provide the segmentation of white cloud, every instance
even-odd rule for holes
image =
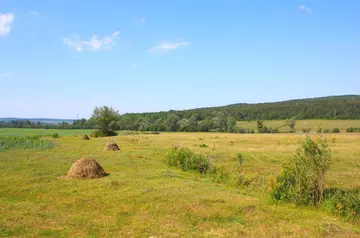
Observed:
[[[39,12],[37,11],[32,11],[34,10],[30,11],[30,14],[34,16],[38,16],[39,14]]]
[[[6,36],[10,33],[11,29],[11,25],[14,19],[14,14],[12,13],[0,13],[0,36]]]
[[[185,41],[176,42],[172,42],[164,41],[159,43],[147,51],[150,53],[159,53],[166,52],[177,49],[178,48],[189,45],[189,42]]]
[[[137,21],[141,23],[146,23],[146,20],[143,16],[142,18],[138,18]]]
[[[311,8],[308,7],[304,5],[302,5],[298,7],[298,10],[305,12],[311,12]]]
[[[78,36],[74,36],[69,38],[63,38],[63,43],[67,45],[68,45],[69,48],[72,48],[79,52],[84,51],[90,51],[107,50],[111,50],[115,43],[114,42],[118,35],[119,35],[119,31],[115,31],[117,32],[114,32],[109,36],[100,37],[96,35],[94,35],[88,40],[82,41]]]
[[[136,64],[132,64],[131,66],[132,68],[136,68],[138,66]]]
[[[11,76],[9,74],[3,73],[5,74],[0,74],[0,78],[5,78]]]

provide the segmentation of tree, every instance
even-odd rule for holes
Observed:
[[[235,132],[236,126],[236,121],[233,117],[229,117],[227,123],[227,131],[230,132]]]
[[[91,119],[96,125],[100,131],[102,131],[105,135],[109,135],[109,132],[114,130],[119,129],[119,125],[120,115],[118,111],[113,109],[112,107],[104,106],[102,107],[95,107]]]

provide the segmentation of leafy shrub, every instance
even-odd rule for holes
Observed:
[[[279,130],[277,128],[267,127],[265,126],[257,131],[260,133],[279,133]]]
[[[56,133],[52,134],[52,138],[59,138],[59,136],[60,138],[59,133],[55,132]]]
[[[321,137],[316,141],[312,140],[308,135],[305,140],[301,143],[292,160],[285,164],[282,174],[277,179],[277,183],[272,193],[273,197],[280,200],[288,200],[297,204],[304,204],[308,205],[312,204],[316,205],[323,200],[324,188],[324,181],[326,173],[330,166],[331,158],[331,153],[328,147],[326,140]]]
[[[340,129],[338,128],[333,128],[332,133],[340,133]]]
[[[90,135],[90,137],[95,137],[93,138],[102,137],[112,136],[116,136],[119,134],[113,131],[108,131],[105,133],[104,131],[100,130],[95,130],[97,131],[93,131]]]
[[[193,170],[205,174],[207,173],[210,167],[210,163],[209,159],[200,154],[197,154],[191,151],[190,149],[181,147],[173,147],[171,151],[169,151],[167,158],[167,164],[170,166],[174,166],[180,168],[184,171]]]
[[[323,133],[331,133],[331,130],[329,129],[325,129],[324,128]]]
[[[350,133],[359,132],[360,132],[360,128],[350,127],[351,128],[347,128],[346,132]]]
[[[341,216],[356,220],[360,219],[360,189],[350,190],[344,190],[338,189],[332,188],[334,189],[327,189],[324,194],[324,203],[325,207],[329,208],[332,212]]]
[[[205,144],[201,144],[200,147],[201,148],[205,148],[209,147],[209,146]]]
[[[311,132],[311,128],[304,128],[302,129],[303,133],[310,133]]]

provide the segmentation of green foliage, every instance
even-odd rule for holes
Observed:
[[[0,137],[0,151],[6,151],[10,149],[20,150],[25,149],[35,149],[39,150],[51,148],[52,144],[49,140],[40,139],[42,138],[38,135],[26,135],[28,136],[20,137],[7,136],[5,137]]]
[[[257,120],[257,127],[259,134],[262,130],[263,132],[264,124],[263,126],[263,121],[261,120]]]
[[[200,147],[201,148],[205,148],[209,147],[209,146],[205,144],[201,144]]]
[[[347,128],[346,132],[349,133],[360,132],[360,128],[350,127],[351,128]]]
[[[192,170],[205,174],[207,173],[210,167],[210,163],[209,159],[200,154],[197,154],[191,151],[190,149],[181,147],[173,147],[171,151],[168,152],[167,160],[167,164],[170,166],[174,166],[180,168],[185,171]]]
[[[111,131],[107,131],[107,132],[100,130],[95,130],[97,131],[93,131],[90,135],[90,137],[98,138],[99,137],[117,136],[118,134],[117,132]]]
[[[59,138],[60,137],[59,133],[55,132],[56,133],[52,134],[52,138]]]
[[[334,188],[332,189],[326,189],[324,196],[324,206],[329,209],[335,214],[351,219],[360,220],[360,189],[350,190],[346,190]]]
[[[312,140],[308,135],[305,140],[301,143],[292,160],[285,164],[282,174],[277,179],[277,183],[272,195],[277,199],[282,200],[280,199],[288,200],[297,204],[304,204],[308,205],[312,204],[316,205],[323,200],[324,188],[324,181],[326,173],[330,166],[331,158],[331,154],[327,144],[326,140],[321,137],[319,137],[317,141]]]
[[[324,128],[323,133],[331,133],[331,130],[329,129],[325,129]]]
[[[104,106],[102,107],[95,107],[92,116],[90,120],[91,121],[98,127],[99,131],[102,131],[106,136],[110,136],[109,131],[119,130],[119,122],[120,116],[119,112],[110,107]]]
[[[332,133],[340,133],[340,129],[338,128],[333,128]]]

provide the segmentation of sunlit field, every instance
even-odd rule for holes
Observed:
[[[269,182],[281,172],[281,164],[292,156],[296,149],[299,141],[305,138],[305,134],[238,134],[216,133],[162,133],[158,134],[122,133],[117,137],[82,140],[81,135],[89,134],[89,130],[58,130],[61,138],[44,137],[52,142],[52,147],[41,150],[30,149],[8,150],[0,153],[1,178],[0,183],[0,236],[27,236],[31,237],[44,236],[66,237],[70,236],[91,237],[121,236],[126,237],[179,237],[198,236],[215,237],[220,236],[235,237],[360,237],[359,221],[346,219],[331,212],[326,206],[315,207],[299,207],[285,202],[275,203],[269,195]],[[360,188],[360,133],[342,133],[340,134],[324,134],[332,151],[333,162],[326,178],[326,187],[349,189]],[[174,146],[183,146],[210,157],[214,164],[225,169],[230,175],[229,181],[216,181],[211,177],[194,172],[185,172],[173,167],[168,167],[165,162],[168,151]],[[97,160],[110,175],[100,179],[62,179],[73,163],[82,157],[89,157]],[[20,135],[21,131],[26,134],[47,134],[45,130],[1,129],[0,134]],[[114,152],[106,152],[102,149],[108,140],[115,141],[122,150]],[[239,173],[249,182],[243,186],[237,186],[235,181]],[[242,170],[238,169],[237,153],[242,153],[244,157]]]

